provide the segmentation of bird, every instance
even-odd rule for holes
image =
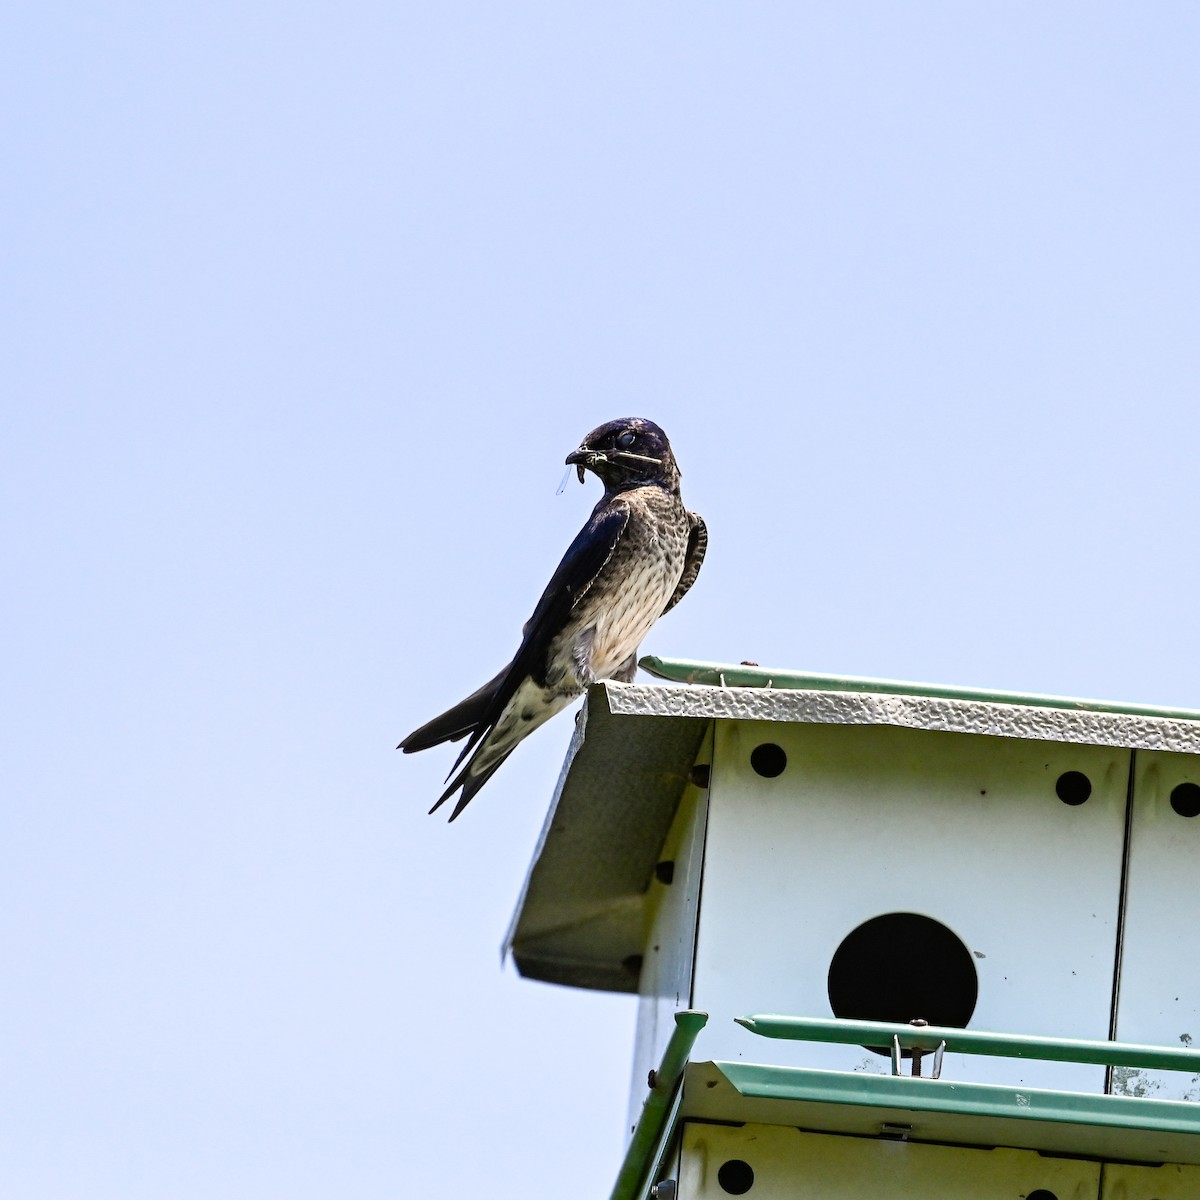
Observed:
[[[680,472],[666,434],[650,419],[633,417],[612,420],[593,430],[565,460],[583,484],[589,470],[604,484],[604,493],[564,555],[522,631],[521,643],[509,664],[470,696],[405,737],[397,748],[408,754],[467,738],[466,743],[447,776],[448,786],[430,810],[431,814],[458,792],[449,820],[453,821],[525,737],[568,705],[597,680],[633,681],[640,643],[658,618],[675,607],[695,582],[705,555],[708,537],[704,520],[684,507],[680,494]]]

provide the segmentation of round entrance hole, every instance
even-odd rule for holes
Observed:
[[[1092,793],[1092,785],[1090,780],[1083,772],[1073,771],[1067,771],[1059,776],[1056,782],[1055,788],[1058,798],[1065,804],[1072,806],[1079,806],[1086,802]]]
[[[750,762],[753,770],[761,776],[768,778],[775,778],[782,774],[787,764],[786,752],[778,745],[774,743],[764,743],[755,747],[750,754]]]
[[[1185,782],[1175,786],[1170,795],[1170,805],[1177,814],[1184,817],[1191,818],[1200,815],[1200,785],[1190,782]]]
[[[877,916],[860,925],[843,940],[835,952],[828,973],[828,995],[835,1017],[906,1024],[918,1019],[934,1025],[965,1029],[973,1013],[978,996],[978,978],[970,951],[946,925],[919,913],[899,912]],[[890,1053],[882,1047],[868,1047],[878,1053]]]
[[[718,1170],[717,1177],[719,1185],[726,1194],[736,1195],[743,1195],[750,1191],[754,1183],[754,1171],[748,1163],[739,1159],[730,1159],[723,1163]]]

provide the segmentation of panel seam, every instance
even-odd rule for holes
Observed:
[[[1111,1042],[1117,1040],[1117,1033],[1124,939],[1132,846],[1134,794],[1137,758],[1137,749],[1131,749],[1126,794],[1121,866],[1119,885],[1110,1016],[1108,1037]],[[1111,1065],[1106,1068],[1104,1090],[1106,1094],[1112,1094],[1114,1069]]]

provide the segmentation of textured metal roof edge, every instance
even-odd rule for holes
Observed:
[[[1200,710],[1167,707],[950,685],[802,672],[793,670],[761,667],[756,664],[726,664],[645,655],[638,663],[642,669],[660,678],[680,683],[733,687],[768,687],[780,690],[806,690],[915,696],[988,702],[998,704],[1139,716],[1148,716],[1200,722]]]
[[[606,682],[603,686],[613,715],[774,721],[817,724],[884,725],[913,729],[1200,754],[1200,721],[1155,715],[1058,708],[1028,704],[914,694],[703,685],[680,687]]]

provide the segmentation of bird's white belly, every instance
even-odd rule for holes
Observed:
[[[673,572],[664,559],[646,562],[608,604],[597,606],[589,666],[594,676],[601,679],[610,677],[635,651],[663,610],[675,587],[678,572]]]

